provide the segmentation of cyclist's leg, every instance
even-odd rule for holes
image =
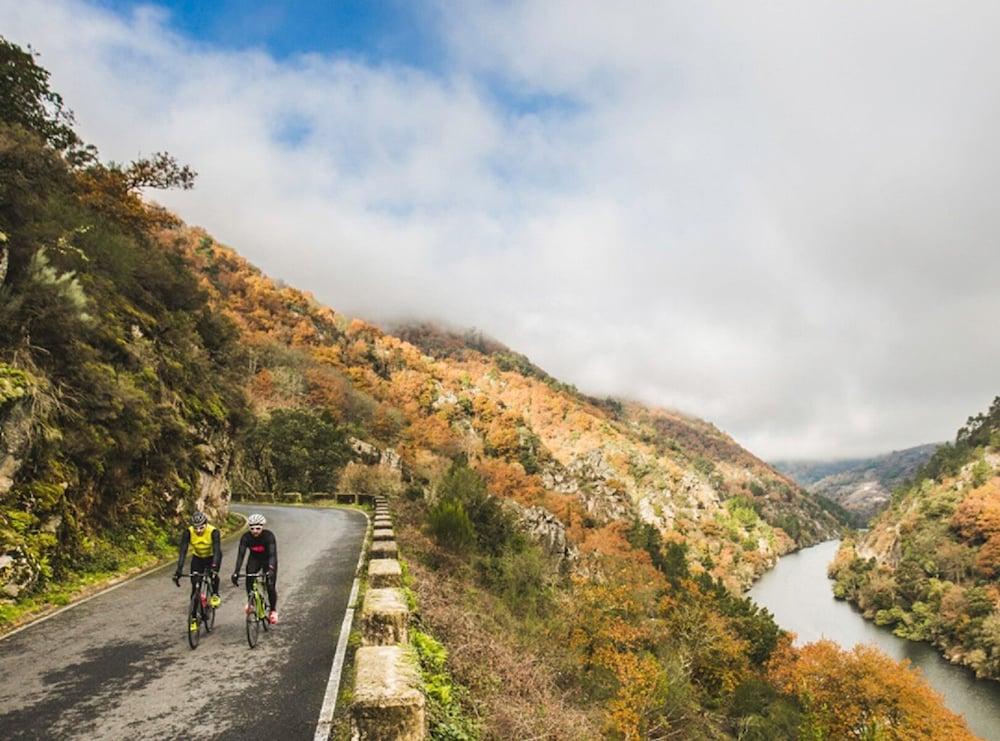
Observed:
[[[276,610],[277,599],[276,580],[276,567],[275,571],[267,576],[266,581],[268,597],[271,610]]]
[[[198,577],[193,574],[200,570],[197,564],[198,560],[197,556],[192,555],[190,563],[190,569],[191,574],[190,578],[191,586],[191,595],[193,596],[197,590],[198,584]]]
[[[204,557],[192,556],[191,561],[191,571],[206,574],[210,568],[212,562],[210,557]],[[199,582],[199,578],[194,576],[191,577],[192,587],[192,594],[196,590]]]

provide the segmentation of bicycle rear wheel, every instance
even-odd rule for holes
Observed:
[[[200,634],[201,612],[200,594],[197,590],[192,596],[187,621],[187,629],[188,641],[191,649],[196,649],[200,640]]]
[[[246,631],[248,644],[251,649],[255,647],[258,641],[260,626],[260,621],[258,617],[254,596],[250,595],[246,612]]]

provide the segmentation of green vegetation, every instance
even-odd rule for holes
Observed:
[[[142,187],[190,187],[194,174],[163,154],[125,166],[99,163],[94,149],[85,147],[71,130],[72,119],[30,55],[0,37],[0,227],[0,383],[0,458],[9,454],[15,463],[10,482],[0,489],[0,552],[8,558],[1,574],[7,596],[36,602],[51,583],[67,591],[115,570],[139,564],[164,552],[175,513],[197,496],[201,474],[223,466],[232,440],[248,419],[238,345],[231,324],[210,310],[193,274],[178,259],[155,246],[151,232],[171,220],[163,212],[144,203],[137,194]],[[23,609],[21,603],[4,607],[6,618]]]
[[[482,583],[504,599],[507,604],[530,615],[541,614],[551,607],[548,566],[538,548],[528,542],[518,528],[511,512],[503,506],[499,498],[490,494],[482,477],[461,459],[454,463],[436,487],[436,501],[427,514],[428,531],[441,546],[473,558]]]
[[[456,684],[446,667],[447,652],[444,646],[427,633],[419,630],[410,630],[410,641],[417,654],[423,682],[423,690],[427,700],[427,711],[431,738],[437,741],[474,741],[480,738],[480,730],[475,722],[467,715],[461,703],[467,692],[460,685]]]
[[[326,410],[319,411],[300,409],[275,409],[266,417],[257,422],[246,436],[243,448],[245,457],[261,483],[260,490],[272,492],[334,492],[341,470],[351,457],[345,431]]]

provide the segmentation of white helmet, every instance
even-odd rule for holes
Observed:
[[[247,521],[249,526],[253,526],[258,525],[262,526],[266,524],[266,519],[262,514],[258,513],[254,513],[249,516]]]

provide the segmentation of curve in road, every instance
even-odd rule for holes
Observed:
[[[226,577],[235,565],[236,539],[224,544],[222,602],[217,612],[215,631],[194,651],[186,645],[185,614],[189,586],[176,589],[169,578],[173,567],[168,565],[0,641],[0,728],[5,739],[52,738],[313,738],[367,525],[363,514],[351,510],[234,505],[234,511],[263,511],[278,540],[279,566],[278,581],[280,625],[262,637],[256,649],[247,648],[244,626],[245,587],[232,588]]]

